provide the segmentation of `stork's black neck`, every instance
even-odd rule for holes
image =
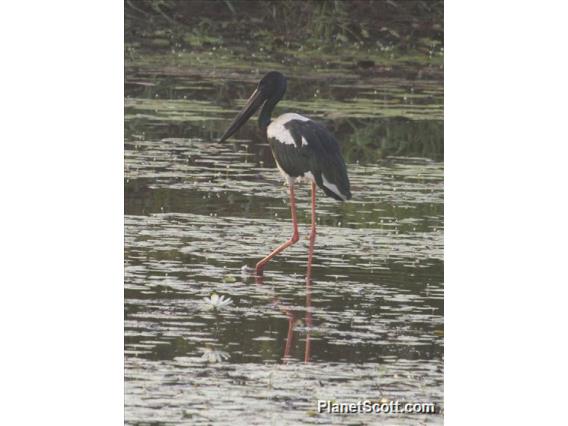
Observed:
[[[262,129],[266,129],[271,121],[271,115],[276,105],[281,99],[283,95],[271,97],[266,101],[262,108],[261,112],[259,116],[259,127]]]
[[[260,82],[257,89],[266,100],[259,116],[259,127],[264,130],[268,127],[271,121],[271,115],[276,105],[283,97],[286,91],[287,85],[287,80],[282,74],[276,71],[272,71],[267,73]]]

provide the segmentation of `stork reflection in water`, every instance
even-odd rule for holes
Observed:
[[[337,140],[324,126],[296,113],[286,113],[271,121],[271,115],[276,105],[284,96],[287,86],[287,79],[280,72],[272,71],[264,76],[242,110],[233,121],[219,141],[223,142],[230,137],[262,106],[258,122],[269,143],[278,168],[285,178],[289,186],[290,204],[293,227],[292,237],[278,247],[256,264],[256,275],[261,276],[267,263],[276,255],[299,240],[294,184],[297,179],[306,178],[311,182],[312,198],[312,207],[310,240],[315,240],[316,230],[316,185],[328,196],[339,201],[345,201],[351,199],[350,184],[345,164]]]

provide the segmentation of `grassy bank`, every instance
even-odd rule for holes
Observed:
[[[398,74],[409,65],[430,76],[441,77],[443,62],[443,1],[401,1],[397,0],[379,1],[233,1],[125,0],[125,50],[127,66],[146,65],[149,59],[163,64],[165,60],[179,64],[201,65],[205,68],[225,63],[229,66],[259,66],[264,68],[349,69],[365,73]]]

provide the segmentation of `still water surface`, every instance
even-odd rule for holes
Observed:
[[[350,416],[316,414],[316,400],[352,401],[362,399],[434,402],[443,410],[443,165],[442,81],[382,77],[290,78],[286,99],[276,113],[293,110],[324,122],[341,139],[352,185],[353,200],[342,204],[318,194],[318,233],[313,254],[311,280],[307,280],[309,219],[309,185],[303,185],[297,190],[301,240],[270,263],[261,282],[241,273],[243,265],[250,266],[291,235],[287,191],[254,120],[238,133],[236,142],[215,142],[262,74],[231,73],[210,75],[150,68],[127,69],[125,111],[125,413],[127,424],[384,424],[441,424],[442,415]],[[230,298],[232,303],[216,311],[204,300],[214,293]]]

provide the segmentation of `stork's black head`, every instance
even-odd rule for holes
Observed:
[[[260,81],[258,84],[257,90],[259,90],[266,95],[267,98],[275,98],[280,99],[284,96],[287,86],[287,80],[285,76],[281,73],[277,71],[271,71],[266,74]]]
[[[262,78],[258,84],[256,89],[248,100],[243,108],[220,139],[220,142],[223,142],[235,133],[265,102],[270,103],[271,108],[283,97],[287,87],[287,81],[285,76],[279,72],[275,71],[271,71]]]

